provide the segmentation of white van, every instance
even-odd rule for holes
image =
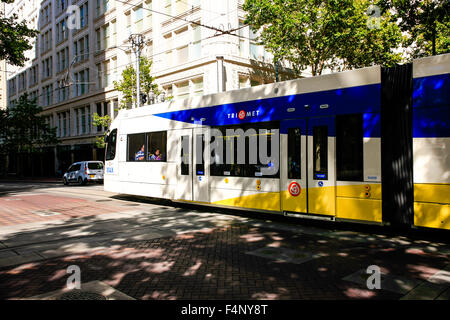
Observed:
[[[64,175],[63,178],[64,185],[68,185],[70,183],[76,183],[80,185],[84,185],[91,182],[103,183],[104,171],[104,167],[103,162],[99,161],[83,161],[81,162],[77,162],[72,164]]]

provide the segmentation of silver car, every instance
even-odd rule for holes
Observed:
[[[103,162],[99,161],[83,161],[81,162],[77,162],[72,164],[64,175],[63,178],[64,185],[68,185],[70,183],[76,183],[80,185],[84,185],[91,182],[103,183],[104,175],[104,167]]]

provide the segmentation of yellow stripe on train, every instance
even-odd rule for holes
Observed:
[[[414,225],[424,227],[435,228],[450,229],[450,184],[414,184]]]
[[[309,212],[314,213],[333,216],[337,218],[382,223],[381,184],[370,184],[369,197],[367,193],[366,184],[331,187],[313,188],[308,189],[309,197]],[[415,184],[414,189],[415,196],[414,209],[414,225],[424,227],[450,229],[450,185],[424,184]],[[306,190],[296,197],[290,195],[288,190],[273,192],[257,193],[213,202],[215,204],[259,210],[300,212],[304,213],[308,212],[307,207]]]

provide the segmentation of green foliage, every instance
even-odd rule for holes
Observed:
[[[129,65],[122,73],[122,81],[114,81],[114,86],[115,90],[122,92],[123,96],[120,102],[119,108],[122,109],[126,108],[130,108],[136,101],[135,93],[136,89],[136,71],[133,65]],[[154,83],[155,78],[151,76],[151,69],[152,61],[145,57],[141,57],[140,62],[140,85],[141,93],[149,95],[151,91],[156,95],[160,94],[157,84]]]
[[[37,30],[29,29],[26,24],[25,20],[21,22],[17,22],[18,16],[14,15],[8,18],[0,16],[0,60],[6,60],[10,64],[19,66],[23,66],[26,60],[24,52],[32,48],[28,38],[36,37],[39,32]],[[12,3],[12,0],[1,0],[1,2],[8,3]]]
[[[446,53],[450,53],[450,1],[446,0],[383,0],[378,4],[385,9],[394,9],[396,13],[397,17],[401,19],[399,24],[402,31],[406,32],[408,36],[405,40],[405,46],[411,47],[411,54],[413,58]]]
[[[243,7],[247,12],[245,23],[249,24],[254,32],[261,30],[259,38],[261,44],[274,54],[274,60],[278,61],[284,59],[288,60],[297,74],[310,67],[312,75],[319,75],[327,68],[334,70],[350,69],[378,64],[391,65],[401,60],[401,55],[393,50],[400,45],[402,38],[401,33],[389,11],[385,11],[380,18],[379,28],[369,28],[368,24],[370,16],[366,14],[370,4],[368,0],[331,0],[327,1],[311,0],[246,0]]]
[[[111,122],[111,119],[109,115],[106,115],[102,117],[100,116],[96,113],[94,113],[93,118],[93,125],[97,127],[102,127],[106,129],[108,128]],[[107,133],[107,131],[105,131],[104,135],[99,137],[96,137],[95,144],[97,148],[105,148],[106,144],[104,141],[104,139]]]
[[[126,109],[131,107],[136,101],[135,93],[136,89],[136,71],[132,65],[129,65],[122,73],[122,81],[114,81],[114,88],[122,93],[122,98],[119,105],[119,109]],[[154,77],[150,76],[152,61],[145,57],[141,57],[140,62],[140,81],[141,93],[149,95],[151,90],[156,95],[160,94],[157,84],[154,83]],[[102,117],[95,113],[93,114],[93,124],[96,126],[100,126],[106,129],[108,128],[111,122],[111,118],[107,115]],[[95,144],[97,148],[104,148],[106,144],[104,141],[105,136],[96,137]]]
[[[5,153],[14,152],[12,153],[33,152],[42,147],[58,143],[56,136],[56,128],[52,128],[46,122],[44,117],[38,114],[43,110],[36,103],[36,99],[29,99],[27,93],[19,97],[18,102],[15,107],[0,111],[0,152]]]

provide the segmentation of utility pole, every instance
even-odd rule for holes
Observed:
[[[144,43],[144,39],[143,35],[139,34],[132,34],[129,38],[132,44],[132,47],[136,57],[136,84],[137,88],[136,93],[136,108],[138,108],[141,106],[140,89],[140,61],[141,51]]]

